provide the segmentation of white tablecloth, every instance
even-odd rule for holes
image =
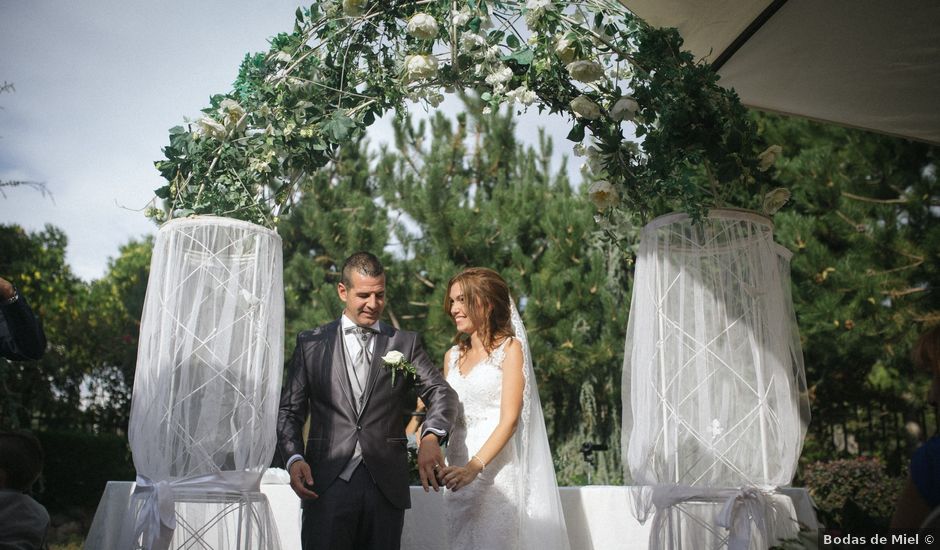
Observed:
[[[632,493],[630,487],[618,486],[560,487],[560,492],[572,550],[644,549],[648,546],[651,520],[641,525],[632,514]],[[412,508],[406,512],[402,544],[402,550],[443,550],[446,527],[444,523],[441,493],[425,493],[421,487],[411,487]],[[85,543],[86,550],[116,550],[116,543],[134,486],[134,482],[109,482],[103,495]],[[268,499],[277,523],[283,550],[300,550],[300,511],[299,500],[287,484],[263,484],[261,489]],[[797,521],[809,530],[817,530],[818,526],[810,498],[806,490],[801,488],[783,488],[773,498],[776,505],[789,512],[789,518],[781,517],[776,521],[789,523],[790,531]]]

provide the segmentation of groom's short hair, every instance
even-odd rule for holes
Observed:
[[[353,254],[346,259],[343,265],[342,272],[342,284],[347,287],[352,287],[351,275],[354,271],[364,276],[371,277],[378,277],[384,274],[384,268],[381,262],[374,254],[364,251],[360,251]]]

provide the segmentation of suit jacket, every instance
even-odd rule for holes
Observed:
[[[300,332],[282,390],[277,427],[279,453],[283,461],[296,454],[302,455],[311,468],[314,480],[314,492],[328,491],[351,457],[358,439],[361,447],[363,460],[377,485],[392,504],[402,509],[410,507],[409,475],[404,413],[413,410],[415,403],[409,390],[412,386],[428,407],[424,425],[450,433],[458,407],[457,397],[422,347],[418,333],[397,330],[381,322],[375,339],[371,368],[365,387],[364,405],[360,414],[356,412],[350,382],[346,371],[341,324],[338,320],[312,330]],[[416,368],[416,377],[404,376],[398,371],[393,386],[389,370],[380,358],[392,349],[401,352]],[[302,430],[309,412],[310,426],[305,450],[302,441]]]
[[[46,338],[41,324],[30,308],[24,296],[21,293],[15,303],[0,305],[0,356],[13,361],[37,360],[43,357],[47,344]]]

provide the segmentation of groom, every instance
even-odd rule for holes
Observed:
[[[412,386],[428,406],[418,458],[419,475],[426,492],[431,485],[438,491],[437,471],[444,464],[440,444],[449,433],[457,412],[457,397],[422,347],[417,333],[397,330],[379,321],[385,305],[385,278],[383,266],[374,255],[360,251],[345,260],[338,295],[345,304],[343,315],[336,321],[299,334],[282,391],[277,425],[278,449],[287,464],[291,486],[303,502],[302,539],[303,550],[395,550],[399,549],[405,509],[410,507],[404,413],[415,405],[409,390]],[[397,370],[394,376],[382,357],[389,352],[398,351],[416,368],[415,376]],[[302,443],[302,429],[309,413],[310,423],[305,450]]]

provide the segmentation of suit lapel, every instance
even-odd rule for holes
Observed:
[[[342,323],[338,320],[337,325],[335,338],[333,339],[332,362],[334,373],[332,380],[334,388],[338,385],[346,399],[349,406],[355,415],[356,408],[352,394],[346,361],[345,347],[343,337]]]
[[[393,331],[384,324],[380,323],[380,331],[375,337],[375,344],[373,352],[368,381],[366,385],[366,395],[363,404],[364,411],[371,397],[379,375],[384,368],[381,357],[385,355],[388,347],[389,339]]]

